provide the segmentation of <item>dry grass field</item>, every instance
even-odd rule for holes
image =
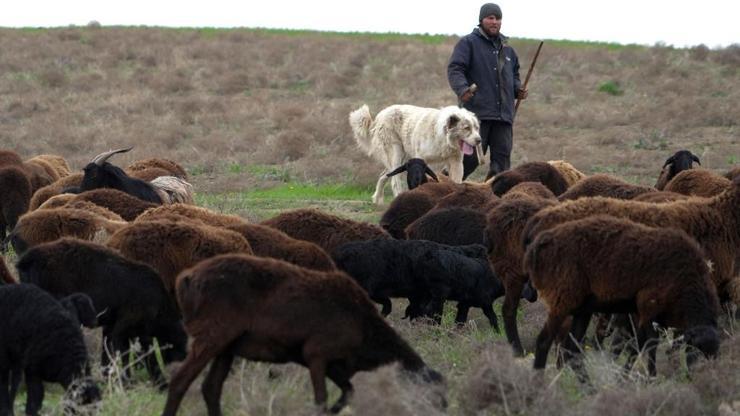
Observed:
[[[134,146],[134,150],[110,160],[119,165],[150,157],[164,157],[181,162],[191,176],[198,204],[258,221],[290,208],[313,206],[356,219],[376,222],[384,208],[371,205],[369,195],[382,167],[356,149],[347,120],[348,112],[367,102],[373,114],[396,102],[435,107],[457,103],[446,82],[446,62],[456,37],[350,34],[252,30],[77,27],[52,29],[0,29],[0,148],[10,148],[27,158],[44,153],[62,154],[76,171],[97,154],[112,148]],[[537,160],[566,159],[587,174],[608,172],[634,183],[653,185],[665,159],[678,149],[687,149],[700,156],[703,166],[721,173],[740,163],[740,45],[714,51],[703,47],[687,49],[553,41],[546,42],[530,84],[530,98],[522,103],[515,126],[513,164]],[[593,347],[587,351],[587,366],[594,389],[584,389],[569,369],[557,370],[553,364],[542,375],[532,371],[532,356],[514,360],[503,335],[493,333],[478,309],[471,312],[471,321],[462,329],[453,325],[454,312],[448,308],[441,327],[401,319],[402,302],[395,302],[390,322],[447,381],[448,415],[740,415],[740,332],[734,320],[722,318],[723,339],[719,360],[703,362],[689,375],[682,357],[666,355],[667,341],[660,345],[657,380],[648,379],[643,368],[625,377],[605,352]],[[226,415],[312,415],[312,393],[307,371],[299,366],[274,366],[236,360],[222,399]],[[356,395],[344,415],[441,415],[423,392],[398,377],[394,367],[355,376]],[[155,415],[163,408],[165,396],[143,381],[126,387],[102,376],[96,366],[105,399],[91,414],[112,415]],[[519,323],[525,349],[530,352],[545,315],[542,305],[523,305]],[[181,415],[205,415],[197,380],[183,403]],[[522,63],[522,79],[538,42],[512,38]],[[61,389],[54,387],[48,390],[43,411],[55,415],[63,414]],[[87,333],[93,357],[99,357],[99,333]],[[16,413],[22,413],[25,396],[16,401]]]

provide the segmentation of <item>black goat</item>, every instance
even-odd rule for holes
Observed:
[[[111,188],[119,190],[139,198],[146,201],[158,204],[162,204],[162,200],[154,188],[150,183],[128,176],[122,169],[107,162],[107,159],[116,154],[130,151],[132,147],[105,152],[97,156],[89,163],[84,167],[84,176],[80,185],[80,191],[85,191],[102,188]]]

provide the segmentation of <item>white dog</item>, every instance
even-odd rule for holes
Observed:
[[[481,142],[479,122],[473,112],[454,106],[444,107],[440,109],[419,107],[410,105],[392,105],[381,111],[373,121],[367,104],[349,114],[349,121],[358,145],[370,156],[384,164],[385,168],[378,181],[372,200],[377,204],[383,204],[383,188],[387,180],[386,174],[404,163],[411,158],[422,158],[428,163],[442,162],[448,166],[450,179],[458,183],[462,182],[463,172],[463,154],[472,154],[475,147]],[[406,179],[401,175],[392,176],[392,186],[394,197],[407,189]]]

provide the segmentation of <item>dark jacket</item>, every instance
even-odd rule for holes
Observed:
[[[481,32],[481,28],[475,28],[472,33],[460,39],[453,51],[448,64],[448,81],[452,89],[459,98],[472,83],[477,84],[478,89],[471,100],[464,104],[465,108],[475,113],[480,120],[497,120],[513,124],[514,112],[514,102],[516,93],[521,87],[521,82],[519,76],[519,64],[517,55],[513,48],[507,44],[507,38],[501,34],[496,38],[490,38]]]

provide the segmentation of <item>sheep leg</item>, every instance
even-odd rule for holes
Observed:
[[[330,365],[327,369],[327,376],[341,389],[341,395],[334,405],[331,407],[330,412],[335,414],[340,412],[347,404],[352,395],[354,390],[350,380],[351,376],[344,366]]]
[[[306,361],[307,365],[308,366],[314,392],[314,400],[316,405],[325,410],[328,395],[327,394],[326,382],[325,378],[326,374],[326,363],[323,358],[317,357]]]
[[[387,171],[385,169],[381,174],[377,182],[375,191],[372,197],[373,202],[377,205],[380,205],[384,203],[384,188],[386,184],[389,179],[386,175]]]
[[[209,416],[221,416],[220,401],[224,382],[227,377],[234,359],[234,355],[230,352],[224,352],[215,358],[212,363],[208,373],[201,387],[202,393],[207,406]]]
[[[44,398],[44,389],[42,380],[36,375],[26,371],[25,373],[25,377],[27,389],[26,414],[33,416],[38,415],[40,409]]]
[[[552,345],[553,340],[560,330],[566,318],[566,315],[557,315],[550,313],[548,318],[536,341],[536,346],[534,366],[535,369],[544,369],[547,360],[547,356]]]
[[[518,282],[514,283],[510,282],[505,289],[505,296],[502,308],[502,313],[504,321],[504,326],[507,338],[513,349],[515,356],[524,356],[524,351],[519,337],[516,320],[516,315],[519,304],[520,296],[523,286],[524,285]]]
[[[582,313],[574,314],[569,335],[568,335],[563,347],[566,361],[576,373],[579,380],[583,383],[588,382],[588,376],[583,365],[582,349],[583,341],[586,332],[592,315],[589,311]]]
[[[390,298],[389,298],[385,296],[373,296],[371,299],[377,303],[382,305],[382,307],[381,314],[385,317],[386,317],[391,313],[392,309],[392,304]]]
[[[646,351],[648,360],[648,372],[651,377],[655,377],[657,373],[656,370],[656,355],[658,340],[658,335],[649,322],[648,324],[641,325],[638,331],[637,337],[638,347],[641,351]]]
[[[5,369],[0,370],[0,415],[6,416],[7,415],[12,415],[13,403],[13,397],[9,393],[9,381],[10,369]]]
[[[489,322],[496,333],[500,333],[500,329],[498,325],[497,317],[495,313],[491,304],[484,304],[481,308],[485,316],[488,318]]]
[[[10,403],[12,408],[15,398],[21,382],[21,377],[23,370],[21,365],[17,365],[10,369],[10,391],[9,389],[10,397]]]
[[[182,365],[175,372],[170,382],[166,404],[161,416],[175,416],[184,395],[190,385],[212,358],[218,354],[223,345],[218,343],[209,343],[200,341],[196,338]]]
[[[469,310],[471,306],[470,304],[461,301],[457,303],[457,311],[456,315],[455,320],[458,325],[464,325],[467,320]],[[484,312],[485,314],[485,309]]]

